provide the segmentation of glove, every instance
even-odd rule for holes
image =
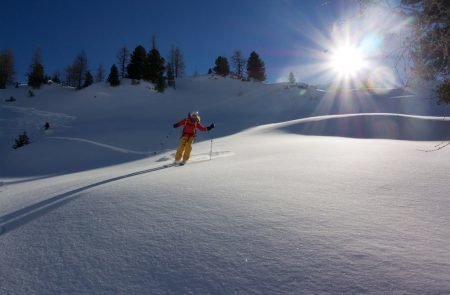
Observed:
[[[178,126],[179,125],[175,124],[174,123],[173,128],[177,128]]]
[[[209,131],[214,128],[215,128],[215,124],[213,122],[211,125],[207,127],[208,132]]]

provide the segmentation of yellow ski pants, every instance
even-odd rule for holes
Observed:
[[[185,135],[181,137],[179,145],[176,154],[175,159],[176,161],[180,161],[183,156],[183,161],[188,161],[190,157],[190,155],[192,148],[192,144],[195,138],[194,136]]]

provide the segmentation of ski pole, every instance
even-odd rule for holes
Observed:
[[[212,133],[210,136],[210,160],[212,160],[212,154],[213,142]]]
[[[164,152],[167,147],[165,146],[168,145],[169,138],[171,137],[173,130],[172,128],[169,133],[165,135],[165,140],[164,138],[162,142],[161,143],[161,152]]]

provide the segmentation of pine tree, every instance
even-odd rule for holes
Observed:
[[[23,133],[18,136],[15,140],[15,144],[13,145],[13,149],[17,149],[17,148],[21,147],[30,143],[29,141],[29,137],[27,135],[25,131]]]
[[[153,83],[157,84],[164,76],[165,66],[165,62],[164,58],[162,58],[159,52],[156,48],[152,48],[154,49],[151,49],[147,57],[147,62],[146,67],[144,73],[144,80],[150,81]]]
[[[128,78],[132,79],[136,79],[139,80],[143,78],[145,66],[146,66],[147,54],[145,48],[140,45],[135,48],[135,49],[131,55],[130,63],[128,64],[127,68]]]
[[[148,80],[155,84],[155,89],[159,92],[164,92],[165,86],[165,80],[164,76],[165,68],[165,59],[161,56],[159,52],[156,48],[156,35],[154,34],[152,38],[152,48],[148,54],[147,59],[147,67],[145,72],[144,70],[144,75],[147,74],[147,80]]]
[[[45,82],[45,79],[44,68],[42,64],[42,59],[40,49],[36,49],[33,56],[31,65],[30,66],[30,72],[28,75],[28,85],[35,89],[39,89]]]
[[[289,74],[289,80],[288,80],[290,84],[295,84],[296,82],[296,80],[294,75],[291,71]]]
[[[262,61],[257,53],[253,51],[250,55],[250,56],[247,63],[247,73],[248,79],[253,79],[257,81],[263,81],[266,79],[264,62]]]
[[[213,69],[215,73],[224,77],[228,76],[230,72],[229,64],[227,58],[225,57],[220,56],[216,59],[215,64],[216,65]]]
[[[28,74],[28,85],[31,87],[35,89],[39,89],[44,83],[44,69],[42,64],[35,64],[32,66],[32,70],[30,74]]]
[[[89,70],[88,70],[85,75],[83,87],[84,88],[88,87],[93,84],[94,80],[92,75]]]
[[[113,88],[114,87],[120,85],[119,72],[116,65],[114,64],[113,64],[110,70],[110,73],[107,80]]]

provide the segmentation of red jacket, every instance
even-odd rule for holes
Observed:
[[[196,132],[197,129],[201,131],[207,131],[207,128],[205,127],[197,120],[193,118],[188,117],[175,124],[174,126],[177,127],[184,125],[182,136],[195,136]]]

